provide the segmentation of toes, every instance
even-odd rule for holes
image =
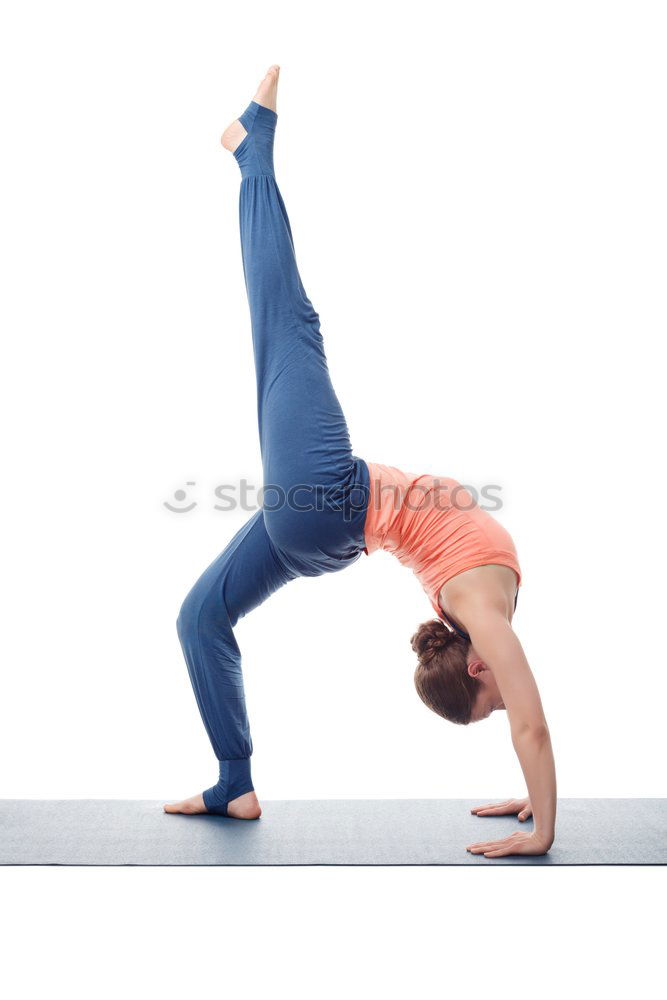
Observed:
[[[168,803],[163,806],[165,812],[175,814],[192,814],[197,812],[198,810],[195,804],[187,800],[175,803]]]
[[[280,67],[276,64],[270,66],[258,87],[254,100],[261,105],[275,112],[278,81]]]

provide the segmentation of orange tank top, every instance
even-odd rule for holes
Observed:
[[[370,475],[370,493],[365,525],[366,551],[369,555],[380,549],[390,552],[404,565],[413,570],[438,616],[442,615],[438,600],[439,591],[447,581],[468,569],[491,564],[508,566],[517,574],[517,587],[521,582],[521,572],[514,544],[509,534],[490,514],[479,507],[468,490],[455,480],[440,476],[411,474],[389,466],[367,462]]]

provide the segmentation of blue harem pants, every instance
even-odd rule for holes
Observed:
[[[274,112],[252,101],[240,119],[247,133],[234,154],[241,169],[240,228],[244,273],[250,309],[257,384],[258,416],[264,484],[263,504],[197,581],[182,605],[176,626],[200,712],[219,764],[219,782],[203,794],[208,812],[226,815],[228,802],[253,789],[250,765],[252,745],[245,703],[240,651],[233,632],[236,622],[289,581],[301,576],[315,576],[343,569],[359,557],[364,547],[364,525],[369,496],[369,473],[366,463],[352,454],[346,421],[330,380],[318,316],[306,294],[298,273],[289,221],[273,170],[273,141],[277,118]]]

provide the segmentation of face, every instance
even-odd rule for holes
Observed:
[[[490,669],[472,650],[468,663],[468,673],[476,678],[481,686],[473,708],[470,721],[476,722],[489,717],[492,711],[501,710],[505,708],[499,689]]]

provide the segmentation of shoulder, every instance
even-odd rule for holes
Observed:
[[[448,610],[467,627],[466,620],[471,618],[502,617],[509,623],[513,614],[516,591],[516,577],[512,571],[503,566],[490,565],[475,568],[461,573],[446,583],[441,590],[440,599],[444,606]]]

